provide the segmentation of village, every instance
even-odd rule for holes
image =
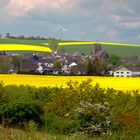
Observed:
[[[85,54],[78,52],[76,52],[72,55],[68,54],[63,48],[61,52],[43,53],[38,52],[36,53],[24,53],[20,54],[12,52],[0,52],[0,73],[4,73],[4,74],[8,73],[13,74],[31,74],[52,75],[87,75],[104,76],[125,77],[135,77],[140,76],[140,60],[137,56],[125,57],[120,57],[113,55],[110,56],[104,49],[103,51],[101,44],[93,44],[93,49],[90,56],[85,55]]]

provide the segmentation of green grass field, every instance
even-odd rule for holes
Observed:
[[[138,46],[132,46],[128,44],[129,45],[124,46],[120,45],[115,45],[106,44],[102,45],[102,48],[108,52],[110,54],[114,54],[120,56],[132,56],[136,55],[140,57],[140,45]],[[49,42],[46,40],[34,40],[18,39],[0,39],[0,44],[21,44],[38,45],[46,47],[45,46],[47,45],[43,44]],[[94,46],[89,44],[88,45],[86,44],[79,45],[75,44],[77,45],[67,45],[61,46],[59,47],[64,47],[64,48],[68,53],[73,54],[75,52],[81,52],[87,54],[91,54],[92,49],[93,51]],[[74,42],[72,41],[60,41],[63,42]],[[74,41],[77,42],[79,41]]]
[[[140,47],[128,46],[123,46],[117,45],[119,46],[113,45],[102,45],[102,49],[105,50],[110,54],[114,54],[120,56],[133,56],[135,55],[140,57]],[[94,46],[92,45],[75,45],[71,46],[63,46],[66,51],[72,54],[75,52],[82,52],[86,54],[91,54],[91,52],[94,48]]]
[[[47,42],[47,40],[33,40],[19,39],[0,39],[0,44],[23,44],[27,45],[25,44],[29,45],[27,44],[31,45],[35,45],[46,46],[42,44],[45,42]]]

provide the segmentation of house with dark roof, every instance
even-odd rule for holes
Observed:
[[[139,57],[135,56],[128,56],[126,57],[121,57],[120,60],[121,58],[121,63],[124,64],[124,65],[129,63],[135,65],[140,64],[140,60]]]
[[[24,62],[25,63],[20,62],[20,71],[36,71],[36,70],[39,66],[38,67],[38,63]]]
[[[34,71],[38,68],[38,64],[39,60],[38,56],[31,54],[24,54],[24,55],[20,57],[20,71]]]
[[[86,75],[86,66],[83,64],[80,64],[73,66],[70,68],[71,74],[78,75]]]
[[[136,67],[124,66],[120,66],[116,68],[112,68],[109,72],[109,74],[115,77],[136,77],[140,76],[140,67]]]
[[[66,60],[62,67],[62,73],[66,74],[70,74],[70,69],[72,66],[76,66],[77,65],[76,61],[75,63],[73,59],[71,59],[68,61]]]
[[[54,65],[54,59],[52,58],[45,58],[47,59],[43,58],[40,58],[39,61],[41,63],[47,67],[53,67]]]

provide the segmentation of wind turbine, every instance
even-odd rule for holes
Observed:
[[[66,32],[68,30],[64,28],[59,24],[59,28],[58,32]]]
[[[59,24],[58,26],[58,30],[57,31],[54,35],[58,35],[56,34],[60,35],[60,36],[61,40],[62,38],[61,34],[62,36],[63,32],[67,32],[68,30],[64,28]]]

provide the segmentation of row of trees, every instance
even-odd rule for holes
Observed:
[[[7,38],[16,39],[27,39],[40,40],[46,40],[47,38],[41,35],[32,36],[34,35],[27,36],[23,35],[16,36],[9,34],[11,33],[6,33],[5,37]],[[0,35],[1,38],[3,36],[1,35]]]

